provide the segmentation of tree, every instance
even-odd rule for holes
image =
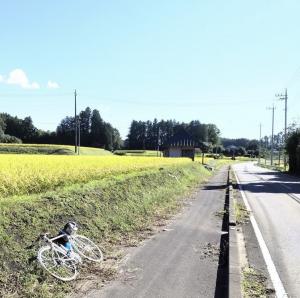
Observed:
[[[67,116],[62,120],[56,130],[58,143],[63,144],[71,145],[74,144],[74,138],[75,134],[74,130],[75,126],[75,119],[76,118]]]
[[[3,133],[3,135],[6,128],[6,124],[2,116],[2,114],[0,114],[0,133]]]
[[[207,124],[207,131],[208,137],[208,141],[214,145],[218,144],[219,142],[219,137],[220,131],[215,124]]]
[[[13,117],[8,114],[4,113],[2,114],[1,115],[1,119],[0,128],[4,133],[4,134],[16,137],[23,140],[23,141],[28,143],[29,142],[36,137],[37,133],[37,129],[33,124],[31,117],[25,117],[24,120],[17,117]]]
[[[79,113],[80,124],[81,144],[81,145],[85,146],[89,146],[90,144],[91,121],[92,112],[90,108],[88,106],[87,108]]]
[[[129,129],[129,133],[127,137],[126,144],[129,149],[141,149],[156,150],[158,145],[166,144],[169,138],[170,138],[175,134],[183,130],[187,131],[194,139],[198,143],[203,145],[205,141],[207,144],[203,148],[203,150],[211,150],[213,145],[219,144],[219,136],[220,132],[216,125],[212,124],[201,124],[199,120],[194,120],[189,123],[180,123],[174,120],[167,120],[167,121],[154,119],[153,121],[139,121],[133,120],[131,124]]]
[[[247,153],[245,148],[241,146],[239,146],[237,150],[237,154],[241,156],[243,156]]]
[[[107,136],[105,130],[105,125],[103,120],[100,115],[99,111],[96,109],[94,109],[92,113],[91,120],[91,130],[90,134],[91,140],[91,144],[92,146],[104,148],[107,142]]]
[[[123,145],[123,142],[119,132],[116,128],[113,128],[113,149],[116,150],[120,149]]]
[[[194,139],[198,142],[208,142],[208,128],[206,124],[201,124],[200,121],[196,120],[195,121],[191,121],[188,125],[187,130]]]
[[[23,136],[20,136],[24,142],[29,143],[37,136],[37,129],[33,124],[32,118],[30,117],[25,117],[23,121],[21,121],[22,125],[21,134]]]
[[[258,150],[259,146],[259,141],[257,140],[250,140],[247,146],[246,147],[247,152],[249,150],[255,151]]]
[[[114,130],[110,123],[108,123],[104,122],[104,148],[107,150],[112,151],[114,149],[113,144],[113,136]]]
[[[296,129],[294,132],[290,133],[287,139],[286,146],[286,150],[289,156],[289,172],[291,173],[295,173],[300,174],[300,129]]]
[[[130,149],[146,149],[146,123],[141,121],[137,121],[133,120],[130,126],[128,137],[128,144]],[[150,140],[152,140],[152,135],[150,135]]]

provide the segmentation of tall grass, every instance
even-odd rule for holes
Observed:
[[[169,158],[135,157],[105,156],[64,156],[20,155],[0,155],[0,198],[15,195],[38,193],[64,186],[76,183],[85,183],[91,180],[96,180],[105,178],[109,176],[141,171],[149,169],[180,165],[191,163],[189,159],[185,158],[167,159]]]
[[[134,172],[99,181],[93,181],[83,185],[74,185],[52,192],[0,201],[0,297],[26,297],[31,298],[66,297],[66,292],[71,291],[78,281],[71,283],[63,283],[56,280],[43,271],[34,258],[37,253],[38,245],[31,247],[38,235],[43,232],[50,232],[53,236],[67,220],[75,220],[80,225],[80,233],[91,238],[104,248],[105,256],[109,258],[115,247],[122,245],[135,245],[145,232],[149,231],[154,223],[168,217],[179,208],[179,199],[191,191],[193,187],[206,179],[211,174],[199,164],[190,162],[169,166],[165,166],[163,170],[158,167],[139,172]],[[84,277],[84,270],[90,278],[93,272],[99,280],[105,279],[108,269],[103,265],[81,267],[81,277]]]

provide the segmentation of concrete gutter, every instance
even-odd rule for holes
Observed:
[[[228,182],[229,204],[229,232],[228,230],[229,236],[229,257],[228,255],[229,263],[229,284],[228,288],[229,292],[229,297],[242,298],[241,287],[241,267],[239,253],[239,245],[237,236],[236,223],[236,219],[234,207],[234,203],[233,192],[231,172],[231,166],[228,172]]]

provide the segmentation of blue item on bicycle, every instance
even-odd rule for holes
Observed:
[[[62,245],[68,250],[72,250],[72,246],[70,242],[67,242]]]

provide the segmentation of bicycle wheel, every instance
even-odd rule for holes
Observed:
[[[42,267],[47,271],[53,276],[63,281],[70,281],[76,278],[77,274],[78,274],[76,266],[76,261],[68,256],[67,253],[58,247],[52,247],[47,245],[40,248],[38,252],[38,260]]]
[[[80,235],[74,235],[70,240],[72,244],[74,250],[80,255],[88,259],[89,260],[96,262],[101,262],[103,259],[103,254],[100,248],[94,243],[91,240],[84,236]]]

